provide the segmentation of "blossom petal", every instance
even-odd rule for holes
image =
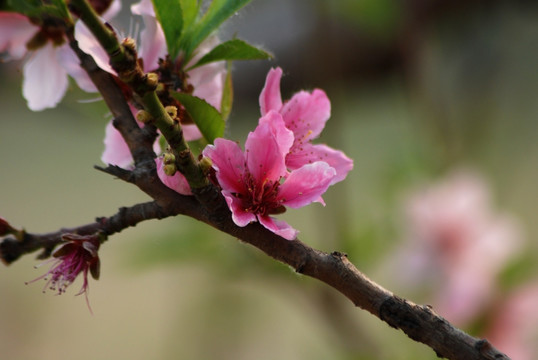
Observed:
[[[288,154],[293,145],[294,139],[293,134],[285,125],[281,116],[275,111],[271,111],[271,112],[263,116],[259,120],[259,124],[266,123],[270,125],[271,130],[278,140],[279,150],[284,154]]]
[[[163,160],[160,156],[155,159],[157,173],[159,178],[166,186],[182,195],[192,195],[192,192],[185,176],[178,171],[172,176],[167,175],[164,171],[164,167]]]
[[[218,62],[210,63],[193,69],[187,72],[189,82],[194,88],[193,95],[203,99],[218,110],[220,111],[222,96],[226,74],[226,64],[223,60]],[[201,43],[196,50],[196,54],[187,65],[186,69],[193,65],[203,56],[219,44],[219,40],[217,36],[211,36]]]
[[[292,149],[292,152],[287,156],[286,161],[287,166],[291,169],[297,169],[306,164],[318,161],[323,161],[327,163],[336,170],[336,175],[332,180],[331,185],[336,183],[345,179],[347,175],[353,168],[353,161],[342,152],[322,144],[313,145],[309,143],[303,145],[299,148]]]
[[[194,88],[193,95],[203,99],[218,110],[220,112],[223,91],[226,74],[226,67],[225,62],[221,61],[201,66],[189,71],[188,74],[190,83],[192,84]]]
[[[78,86],[83,90],[87,92],[96,92],[98,91],[87,73],[80,65],[80,61],[76,55],[69,46],[62,46],[57,49],[57,57],[59,62],[65,69],[70,76],[76,81]]]
[[[152,2],[151,0],[143,0],[138,3],[131,6],[131,12],[136,15],[147,16],[151,16],[155,18],[155,13]]]
[[[101,157],[102,162],[108,164],[118,166],[125,169],[132,167],[133,159],[129,149],[125,141],[118,130],[113,125],[111,120],[106,126],[104,143],[105,147],[104,151]]]
[[[26,16],[11,12],[0,12],[0,53],[7,52],[11,57],[11,59],[21,59],[27,51],[26,44],[39,30],[39,27],[32,24]]]
[[[264,227],[278,235],[288,240],[293,240],[297,237],[298,231],[292,227],[284,221],[275,219],[275,218],[268,216],[264,216],[258,215],[258,220]]]
[[[45,44],[45,46],[34,52],[32,56],[24,66],[23,95],[28,102],[28,106],[31,110],[36,111],[54,107],[58,104],[63,97],[68,87],[68,80],[66,70],[58,63],[55,49],[51,43]]]
[[[192,124],[185,124],[187,125],[182,125],[182,129],[184,138],[187,141],[192,141],[200,139],[202,135],[200,131],[196,125]]]
[[[121,10],[122,5],[120,0],[113,0],[109,7],[106,10],[102,15],[103,19],[109,21],[118,14]]]
[[[167,48],[164,33],[160,24],[157,22],[155,17],[144,15],[143,19],[145,27],[140,36],[141,44],[139,52],[139,56],[144,60],[144,71],[148,72],[157,69],[159,58],[163,59],[167,53]]]
[[[243,180],[243,175],[245,172],[245,160],[243,152],[237,143],[227,139],[217,138],[214,145],[208,145],[203,151],[203,155],[209,158],[213,163],[213,167],[216,171],[217,179],[223,190],[236,193],[245,194],[246,192]]]
[[[261,114],[262,116],[266,114],[271,110],[279,111],[282,107],[282,102],[280,88],[280,82],[282,74],[282,70],[279,66],[275,69],[271,69],[267,75],[265,84],[260,95],[259,99]]]
[[[112,68],[109,63],[109,58],[106,52],[99,43],[88,28],[82,21],[78,21],[75,26],[75,37],[81,50],[90,55],[91,55],[99,67],[100,68],[112,74],[117,74]]]
[[[243,204],[241,200],[235,196],[233,196],[230,192],[223,190],[222,193],[232,213],[232,219],[237,226],[243,227],[247,225],[252,222],[256,221],[256,215],[250,212],[245,211]]]
[[[321,195],[327,190],[336,174],[336,170],[324,162],[320,161],[312,164],[308,164],[296,170],[292,171],[280,187],[278,196],[284,206],[285,205],[295,209],[309,204],[318,200]]]
[[[286,125],[295,134],[295,147],[299,144],[305,143],[319,136],[330,116],[331,110],[330,102],[325,92],[319,89],[315,89],[312,93],[301,91],[297,93],[287,102],[283,106],[280,112],[282,115]]]
[[[259,124],[253,132],[249,133],[245,144],[245,148],[247,160],[247,166],[250,172],[260,185],[267,179],[273,181],[277,181],[287,173],[285,162],[285,158],[293,141],[293,134],[285,126],[281,116],[276,111],[271,111],[261,119]]]

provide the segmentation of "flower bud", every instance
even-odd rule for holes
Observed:
[[[152,88],[155,89],[156,89],[159,83],[159,76],[155,73],[147,73],[146,76],[147,85]]]
[[[175,119],[177,116],[178,112],[177,107],[173,106],[166,106],[165,109],[168,114],[169,114],[172,119]]]
[[[128,38],[123,39],[122,44],[124,47],[132,53],[135,54],[136,52],[136,41],[132,38],[126,37]]]
[[[175,164],[173,163],[171,164],[165,164],[163,167],[164,173],[168,176],[172,176],[176,173],[177,169]]]
[[[139,110],[136,114],[136,119],[144,124],[149,123],[153,120],[153,118],[150,113],[144,110]]]
[[[175,162],[175,156],[173,154],[169,153],[165,153],[163,159],[163,163],[167,165],[176,163]]]
[[[0,236],[3,236],[8,234],[12,232],[13,228],[10,225],[4,218],[0,217]]]
[[[207,175],[211,169],[213,164],[211,160],[207,157],[202,157],[202,158],[199,163],[200,169],[201,169],[203,173]]]

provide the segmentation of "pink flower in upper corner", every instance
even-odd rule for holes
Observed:
[[[467,325],[489,302],[496,289],[496,277],[520,247],[521,240],[518,226],[512,218],[493,211],[487,186],[483,180],[473,173],[461,172],[452,175],[440,183],[428,186],[415,193],[407,200],[406,211],[407,237],[396,259],[390,259],[390,265],[406,271],[391,271],[401,284],[405,284],[408,289],[419,284],[431,286],[435,295],[432,304],[437,312],[459,326]]]
[[[53,258],[45,263],[53,262],[53,264],[47,273],[27,283],[31,283],[43,279],[47,281],[44,290],[48,287],[50,290],[57,291],[59,295],[65,292],[67,287],[72,284],[79,274],[83,274],[83,283],[81,289],[76,295],[85,294],[87,303],[89,308],[88,291],[89,287],[88,280],[88,271],[94,279],[98,280],[100,273],[100,261],[98,255],[98,250],[100,246],[99,236],[95,235],[88,235],[84,236],[73,234],[63,234],[62,239],[67,242],[56,249],[52,254]]]
[[[192,195],[192,192],[185,176],[178,171],[176,171],[174,175],[170,176],[165,173],[164,168],[164,163],[162,157],[158,157],[155,159],[157,172],[159,178],[163,183],[165,185],[171,189],[183,195]]]
[[[262,116],[273,110],[279,112],[282,116],[287,128],[293,131],[295,140],[286,159],[286,166],[291,169],[296,169],[306,164],[318,161],[326,162],[335,169],[337,174],[331,185],[344,179],[353,167],[353,161],[342,152],[322,144],[312,145],[311,141],[319,136],[330,116],[331,108],[330,102],[324,91],[316,89],[311,92],[301,91],[295,94],[290,100],[283,103],[280,91],[280,81],[282,74],[282,68],[276,68],[269,71],[265,84],[259,98],[261,112]]]
[[[11,60],[21,59],[27,54],[23,69],[23,95],[27,101],[29,108],[34,111],[39,111],[56,106],[64,96],[68,86],[68,75],[74,78],[81,89],[88,91],[96,91],[87,74],[80,69],[79,60],[69,47],[61,31],[47,24],[40,28],[32,23],[26,16],[17,13],[5,12],[0,12],[0,52],[7,52]],[[111,9],[117,9],[120,1],[115,1]]]
[[[207,145],[202,154],[211,160],[216,173],[216,177],[232,214],[232,218],[236,225],[243,227],[251,222],[258,221],[266,228],[288,240],[296,239],[297,231],[285,222],[277,220],[270,216],[285,211],[284,207],[299,208],[317,200],[328,188],[336,175],[336,171],[325,162],[313,162],[290,172],[286,170],[285,157],[293,143],[293,133],[287,129],[280,114],[270,110],[254,131],[248,134],[244,153],[236,142],[220,138],[216,139],[214,145]]]
[[[517,290],[503,303],[499,307],[495,309],[494,320],[485,337],[497,348],[515,360],[533,360],[538,358],[538,282],[526,285]]]

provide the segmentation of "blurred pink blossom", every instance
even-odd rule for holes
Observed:
[[[283,102],[280,91],[280,82],[282,74],[282,68],[276,68],[269,71],[266,81],[259,98],[262,120],[267,118],[262,116],[273,110],[279,112],[282,116],[286,125],[294,134],[294,142],[286,159],[286,164],[289,169],[297,169],[306,164],[318,161],[324,161],[336,170],[337,174],[332,181],[331,185],[344,179],[353,167],[353,161],[342,152],[321,144],[314,145],[310,142],[319,136],[330,116],[331,108],[330,101],[323,90],[315,89],[311,92],[301,91],[295,94],[290,100]]]
[[[216,173],[216,177],[232,214],[232,218],[236,225],[243,227],[254,221],[260,222],[264,227],[288,240],[294,240],[299,232],[283,221],[277,220],[270,216],[284,211],[286,206],[297,208],[305,206],[319,198],[327,189],[337,172],[325,162],[320,161],[305,165],[298,169],[288,172],[286,168],[285,157],[293,143],[293,133],[286,128],[281,115],[274,111],[269,111],[260,122],[256,129],[247,136],[244,153],[236,142],[220,138],[215,140],[215,145],[208,145],[202,153],[211,160]]]
[[[486,338],[497,348],[508,355],[512,360],[533,360],[538,359],[538,281],[524,286],[513,293],[500,307],[496,309],[496,316],[491,327],[486,334]]]
[[[432,304],[438,313],[459,326],[463,326],[473,319],[491,300],[495,292],[496,278],[499,273],[520,247],[521,241],[519,230],[514,219],[504,214],[497,213],[492,207],[489,191],[484,180],[471,172],[456,172],[436,184],[429,185],[413,193],[406,201],[406,220],[407,234],[401,249],[395,259],[390,260],[395,271],[394,277],[410,287],[424,285],[433,286],[435,294]]]

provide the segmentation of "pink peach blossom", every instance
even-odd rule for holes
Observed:
[[[325,162],[313,162],[290,172],[286,170],[285,157],[294,141],[293,133],[286,128],[281,115],[274,111],[270,111],[264,117],[255,130],[249,134],[245,144],[245,153],[236,142],[220,138],[215,140],[215,144],[207,146],[203,152],[213,163],[219,185],[231,211],[233,220],[237,225],[242,227],[254,221],[260,222],[263,226],[286,239],[291,240],[295,239],[298,232],[284,221],[277,220],[269,215],[281,213],[285,206],[299,208],[317,200],[327,189],[337,172]]]
[[[294,142],[286,159],[286,164],[289,169],[296,169],[306,164],[318,161],[324,161],[336,170],[337,175],[332,181],[331,185],[344,179],[353,167],[353,161],[342,152],[321,144],[312,145],[311,141],[319,136],[330,116],[331,108],[330,101],[323,90],[315,89],[311,92],[301,91],[295,94],[290,100],[283,102],[280,91],[280,82],[282,74],[282,68],[276,68],[269,71],[265,84],[259,98],[261,112],[262,116],[273,110],[281,114],[288,129],[292,130],[294,134]]]
[[[32,24],[26,16],[17,13],[7,12],[0,12],[0,53],[6,52],[11,57],[6,60],[14,60],[21,59],[27,52],[26,43],[39,31],[39,27]]]

